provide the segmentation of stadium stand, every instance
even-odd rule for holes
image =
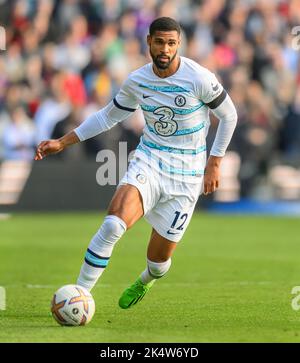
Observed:
[[[59,136],[78,125],[91,113],[105,105],[115,94],[128,73],[150,61],[145,41],[149,24],[156,16],[171,16],[179,21],[183,30],[182,54],[191,58],[215,72],[230,94],[238,110],[239,121],[224,164],[224,183],[214,198],[221,201],[257,196],[262,188],[271,199],[300,200],[300,50],[296,49],[292,28],[300,24],[300,0],[219,0],[215,1],[199,0],[60,0],[1,0],[0,5],[0,24],[6,31],[6,49],[0,52],[0,163],[0,194],[15,176],[12,162],[31,163],[36,144],[43,139]],[[129,120],[117,126],[107,134],[101,135],[87,142],[74,152],[67,152],[55,159],[60,162],[78,158],[95,160],[98,151],[106,147],[117,152],[119,141],[128,141],[128,152],[135,149],[144,125],[142,114],[137,111]],[[211,145],[217,125],[216,120],[212,119],[212,125],[207,144]],[[17,189],[21,189],[30,166],[22,171]]]

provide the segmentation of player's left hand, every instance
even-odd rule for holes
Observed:
[[[205,170],[204,179],[204,195],[206,195],[215,192],[218,187],[219,187],[220,173],[220,167],[221,157],[211,156],[210,156],[207,163]]]

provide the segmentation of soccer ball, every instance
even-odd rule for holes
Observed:
[[[88,290],[81,286],[77,285],[65,285],[56,291],[51,302],[51,309],[52,315],[57,322],[61,325],[70,326],[82,326],[88,324],[91,320],[94,314],[95,310],[95,303],[93,298],[91,294]]]

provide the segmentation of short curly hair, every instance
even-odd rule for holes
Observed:
[[[162,17],[155,19],[150,25],[149,30],[150,36],[153,36],[156,31],[177,31],[178,34],[182,33],[181,32],[180,26],[177,21],[169,17]]]

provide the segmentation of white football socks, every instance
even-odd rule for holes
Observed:
[[[168,271],[171,265],[171,258],[167,260],[168,261],[157,263],[159,262],[154,262],[147,259],[147,267],[142,273],[140,276],[143,283],[147,284],[153,280],[156,279],[163,277]]]
[[[107,215],[101,227],[92,239],[86,253],[84,262],[81,268],[80,274],[77,281],[77,284],[84,287],[90,291],[94,286],[108,264],[113,249],[115,244],[123,235],[127,228],[126,223],[118,217],[113,215]]]

